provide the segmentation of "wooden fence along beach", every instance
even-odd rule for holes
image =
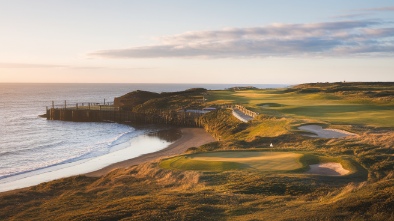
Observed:
[[[149,124],[161,124],[192,127],[202,127],[202,123],[200,117],[208,111],[170,110],[151,110],[147,112],[135,112],[127,110],[123,110],[111,102],[105,102],[103,103],[93,103],[89,102],[69,104],[65,101],[63,105],[56,105],[52,101],[52,106],[46,108],[46,116],[47,120],[55,120],[79,122],[111,122],[126,123]],[[228,108],[239,111],[246,115],[251,119],[259,114],[258,113],[251,111],[240,105],[228,104],[220,107],[223,108]]]
[[[201,127],[201,123],[199,121],[199,117],[203,114],[199,113],[194,113],[175,111],[159,111],[161,110],[146,112],[135,112],[122,110],[118,107],[113,106],[111,103],[102,104],[96,103],[88,103],[88,105],[76,104],[72,106],[52,106],[51,108],[47,108],[46,116],[48,120],[55,120],[79,122],[107,122],[130,123],[166,124],[170,125],[174,125],[194,127]]]

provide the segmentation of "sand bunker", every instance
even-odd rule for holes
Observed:
[[[330,138],[340,138],[349,136],[353,136],[357,135],[343,130],[333,129],[323,129],[322,126],[318,125],[306,125],[298,127],[298,129],[309,132],[315,133],[317,135],[307,135],[311,137]]]
[[[348,174],[350,171],[343,168],[341,164],[339,163],[333,163],[332,162],[328,163],[316,164],[310,165],[310,170],[306,172],[309,174],[323,175],[330,176],[340,176]]]
[[[246,123],[251,120],[254,118],[252,117],[251,117],[247,115],[246,115],[240,111],[236,109],[233,109],[232,113],[234,117],[235,117],[241,121]]]

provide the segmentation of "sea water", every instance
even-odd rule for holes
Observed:
[[[142,154],[157,151],[168,146],[171,142],[158,139],[141,139],[148,133],[158,129],[152,128],[137,129],[129,125],[113,123],[90,123],[50,121],[38,116],[45,113],[46,107],[52,106],[52,101],[57,105],[67,103],[81,103],[111,101],[116,97],[135,90],[145,90],[155,92],[168,92],[179,91],[191,88],[202,87],[209,89],[221,89],[243,85],[199,84],[24,84],[0,83],[0,191],[5,191],[59,178],[93,171],[115,162],[138,156]],[[251,85],[261,88],[281,87],[285,85]],[[148,145],[142,145],[141,142],[153,142]],[[84,166],[75,169],[76,163]],[[38,178],[45,175],[45,179]]]

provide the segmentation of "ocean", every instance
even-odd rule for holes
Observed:
[[[98,102],[108,101],[112,102],[114,98],[135,90],[144,90],[156,92],[173,92],[198,87],[209,89],[223,89],[235,86],[246,86],[244,85],[216,84],[26,84],[0,83],[0,191],[4,191],[36,184],[46,181],[96,170],[116,161],[120,161],[135,157],[142,154],[157,151],[166,147],[172,142],[159,137],[145,136],[161,128],[135,128],[129,125],[113,123],[84,123],[53,121],[49,121],[38,116],[45,113],[46,107],[50,107],[53,101],[60,106],[66,99],[67,103]],[[287,85],[250,85],[260,88],[268,88],[283,87]],[[84,171],[72,169],[77,164],[84,164]],[[111,154],[112,159],[103,164],[98,162]],[[68,167],[68,172],[56,173],[56,171],[65,171]],[[151,142],[150,145],[141,145],[145,143]],[[38,179],[45,174],[45,179]],[[30,181],[25,180],[28,177]]]

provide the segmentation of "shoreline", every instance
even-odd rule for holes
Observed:
[[[30,187],[38,185],[42,183],[49,182],[64,178],[75,176],[82,175],[90,177],[99,177],[105,175],[111,171],[115,169],[121,168],[125,168],[146,162],[157,160],[162,158],[174,155],[181,154],[191,147],[203,145],[203,144],[215,141],[213,137],[202,128],[179,128],[182,134],[181,137],[174,142],[159,150],[154,152],[143,154],[133,158],[112,163],[100,169],[96,170],[92,172],[87,172],[81,171],[80,173],[67,176],[61,176],[54,179],[47,180],[43,180],[42,182],[31,181],[32,177],[27,177],[20,180],[12,181],[9,183],[4,183],[0,186],[3,186],[4,191],[0,190],[0,195],[12,193],[16,193],[23,190],[29,189]],[[47,172],[42,174],[38,174],[37,176],[51,176]],[[6,188],[13,184],[20,187],[12,188]],[[63,168],[65,169],[74,171],[73,167]],[[28,186],[24,185],[25,182],[33,184]],[[27,181],[26,179],[31,180]],[[149,145],[149,143],[145,145]]]
[[[184,153],[188,148],[193,147],[197,147],[202,145],[208,143],[216,141],[211,135],[201,128],[180,128],[182,135],[179,139],[165,148],[156,152],[149,153],[130,159],[112,164],[101,169],[91,172],[83,174],[89,177],[99,177],[105,175],[113,170],[121,168],[125,168],[143,163],[152,161]]]

